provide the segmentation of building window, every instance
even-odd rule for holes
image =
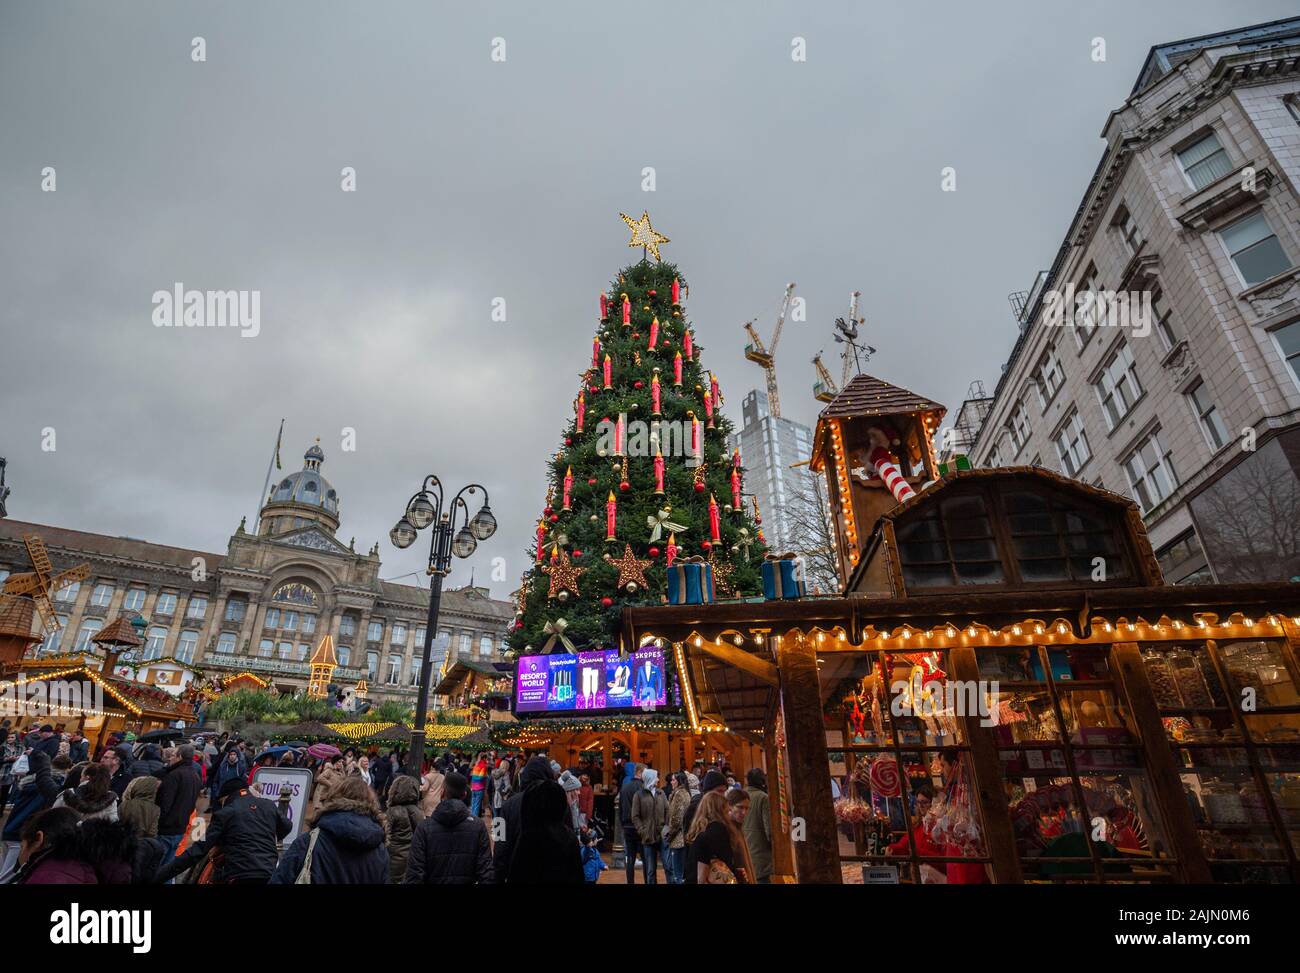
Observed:
[[[412,687],[417,687],[420,685],[421,665],[413,660],[413,663],[410,668],[408,681],[408,685]]]
[[[1295,95],[1288,95],[1283,98],[1284,104],[1294,121],[1300,125],[1300,98]]]
[[[1074,411],[1059,430],[1054,441],[1063,471],[1071,477],[1075,477],[1091,457],[1090,449],[1083,424],[1078,412]]]
[[[1018,401],[1015,405],[1007,424],[1007,428],[1013,447],[1013,456],[1018,454],[1028,440],[1030,432],[1028,414],[1022,401]]]
[[[279,627],[280,623],[280,613],[278,609],[274,608],[268,608],[264,618],[264,628],[274,629]]]
[[[377,676],[378,666],[378,653],[374,652],[367,652],[367,678],[370,682],[374,682]]]
[[[74,646],[73,653],[80,653],[90,651],[91,645],[90,639],[101,630],[103,623],[101,619],[87,619],[82,624],[78,632]]]
[[[400,683],[402,664],[402,656],[394,654],[389,656],[389,665],[387,677],[387,683],[390,685],[399,685]]]
[[[1194,530],[1190,529],[1155,553],[1166,582],[1174,584],[1212,583],[1206,559]]]
[[[54,654],[58,652],[63,633],[70,618],[66,615],[56,615],[58,626],[57,630],[46,636],[38,648],[37,655],[43,655]]]
[[[427,632],[426,626],[421,625],[415,629],[415,646],[422,649],[426,638]]]
[[[1157,284],[1152,287],[1151,294],[1152,311],[1155,318],[1155,328],[1161,338],[1165,351],[1171,350],[1178,342],[1178,338],[1171,325],[1171,312],[1169,308],[1162,306],[1163,293],[1161,286]]]
[[[1242,281],[1249,287],[1282,273],[1292,267],[1291,263],[1261,210],[1219,231],[1219,235]]]
[[[291,661],[293,658],[294,647],[292,642],[286,641],[280,641],[278,647],[278,654],[280,659],[286,661]]]
[[[1283,358],[1290,367],[1295,378],[1300,382],[1300,320],[1272,332]]]
[[[969,494],[939,500],[937,507],[907,523],[897,525],[896,532],[905,585],[909,588],[950,587],[1001,583],[1004,576],[984,501],[981,495]]]
[[[1076,287],[1074,306],[1065,308],[1065,313],[1071,316],[1074,326],[1074,332],[1077,348],[1081,351],[1096,330],[1097,324],[1105,317],[1105,303],[1101,296],[1095,267],[1090,267]]]
[[[340,619],[339,633],[341,637],[351,637],[355,635],[357,626],[357,620],[354,615],[344,614]]]
[[[384,622],[382,621],[371,621],[368,626],[367,633],[367,640],[371,642],[377,642],[381,641],[383,636]]]
[[[405,646],[408,634],[408,626],[402,623],[394,623],[391,629],[390,640],[392,644]]]
[[[206,597],[200,596],[191,596],[187,608],[187,617],[194,619],[201,619],[205,617],[208,605],[208,601]]]
[[[154,614],[170,616],[175,614],[177,603],[177,597],[175,593],[163,592],[159,594],[154,609]]]
[[[1136,255],[1141,249],[1145,242],[1141,236],[1140,231],[1127,206],[1121,206],[1116,213],[1113,224],[1123,241],[1130,255]]]
[[[490,660],[493,652],[493,641],[490,635],[482,635],[479,641],[479,654],[481,659],[486,660]]]
[[[1210,133],[1192,145],[1176,153],[1180,165],[1190,185],[1196,190],[1201,189],[1230,172],[1232,168],[1231,163],[1216,134]]]
[[[199,635],[197,631],[189,630],[180,631],[175,657],[182,662],[192,663],[195,658]]]
[[[1142,393],[1142,388],[1137,376],[1131,349],[1127,343],[1120,346],[1105,365],[1095,386],[1099,400],[1105,413],[1109,429],[1113,430],[1131,410]]]
[[[302,662],[306,661],[308,659],[310,652],[310,645],[303,643],[299,643],[297,647],[297,661]]]
[[[288,631],[297,631],[299,622],[299,617],[297,611],[285,611],[283,614],[282,628]]]
[[[168,630],[161,626],[153,626],[148,629],[144,654],[144,661],[156,659],[165,654],[165,647]]]
[[[472,650],[472,636],[468,633],[462,633],[459,646],[459,655],[466,658],[470,657]]]
[[[1228,433],[1216,406],[1210,398],[1208,389],[1203,380],[1198,380],[1186,394],[1189,401],[1212,448],[1216,451],[1223,447],[1228,441]]]
[[[222,654],[234,654],[236,647],[236,635],[232,632],[222,632],[219,636],[216,645],[216,652]]]
[[[274,654],[274,640],[266,638],[260,639],[258,654],[260,658],[272,658]]]
[[[1064,379],[1063,370],[1057,357],[1054,348],[1048,348],[1040,359],[1034,377],[1042,410],[1045,410],[1063,385]]]
[[[313,634],[316,628],[317,620],[317,616],[313,614],[303,614],[301,617],[302,621],[301,630],[303,634]]]
[[[90,604],[97,607],[108,607],[112,599],[114,591],[114,586],[106,583],[100,583],[95,586],[92,592],[90,599]]]
[[[240,622],[244,619],[247,607],[247,601],[243,598],[232,598],[228,598],[225,609],[224,617],[226,621]]]
[[[340,666],[345,667],[349,666],[351,649],[347,646],[339,646],[336,651]]]
[[[1008,528],[1018,571],[1024,582],[1064,581],[1087,582],[1095,579],[1095,570],[1104,566],[1102,578],[1109,580],[1127,577],[1128,569],[1114,531],[1103,516],[1079,506],[1075,501],[1063,502],[1058,498],[1032,492],[1008,492],[1000,501],[1006,511]]]
[[[1159,441],[1157,431],[1153,431],[1123,459],[1123,465],[1135,498],[1143,513],[1147,513],[1172,493],[1177,481],[1170,457]]]
[[[55,593],[54,600],[61,603],[70,604],[76,601],[80,590],[80,582],[73,582]]]
[[[139,588],[130,588],[126,593],[122,607],[126,610],[138,612],[142,610],[146,599],[146,593],[145,589]]]

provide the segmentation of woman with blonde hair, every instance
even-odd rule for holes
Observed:
[[[703,796],[686,837],[688,852],[688,867],[695,870],[697,884],[749,884],[753,882],[754,870],[741,827],[749,808],[749,795],[742,789],[733,789],[724,795],[712,790]]]

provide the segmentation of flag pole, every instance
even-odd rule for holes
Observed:
[[[269,464],[263,488],[258,503],[254,520],[255,524],[255,534],[260,534],[260,516],[262,508],[266,501],[273,469],[279,465],[279,456],[285,419],[282,418],[273,455]]]

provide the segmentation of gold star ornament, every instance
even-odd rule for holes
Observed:
[[[615,559],[608,554],[604,555],[604,560],[617,568],[619,572],[616,587],[621,591],[625,590],[630,594],[640,590],[648,589],[648,583],[643,570],[651,565],[651,561],[637,559],[629,545],[625,543],[625,550],[622,556]]]
[[[632,237],[628,245],[630,248],[643,247],[651,253],[658,262],[661,258],[658,247],[661,243],[671,242],[668,238],[653,229],[647,211],[644,211],[640,220],[635,220],[625,214],[619,213],[622,219],[632,231]]]
[[[542,569],[549,577],[548,599],[567,600],[570,594],[575,597],[579,596],[578,577],[588,569],[573,565],[567,552],[562,553],[553,545],[550,565],[543,565]]]

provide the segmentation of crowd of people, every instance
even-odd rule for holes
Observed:
[[[608,867],[601,849],[616,835],[596,814],[593,782],[601,771],[586,761],[567,768],[545,754],[481,752],[470,757],[446,753],[409,775],[401,748],[255,747],[237,736],[207,734],[155,743],[115,733],[94,749],[84,736],[47,724],[19,730],[0,722],[0,813],[5,813],[0,882],[18,884],[151,884],[180,881],[219,884],[593,884]],[[628,882],[634,884],[638,863],[645,883],[685,884],[765,883],[772,873],[769,808],[763,771],[750,770],[744,787],[722,766],[706,769],[702,763],[662,780],[656,768],[622,760],[611,770],[621,785],[613,797]],[[303,827],[286,847],[293,828],[277,795],[259,793],[252,781],[259,767],[302,767],[313,776]]]

